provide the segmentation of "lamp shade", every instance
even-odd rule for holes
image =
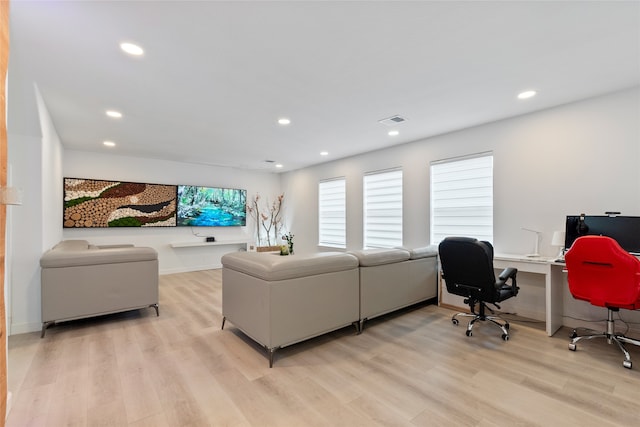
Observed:
[[[565,231],[554,231],[552,238],[552,243],[551,241],[552,246],[558,246],[563,247],[565,243]]]

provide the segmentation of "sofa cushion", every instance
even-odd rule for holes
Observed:
[[[371,249],[359,250],[348,252],[358,258],[360,266],[364,267],[371,266],[381,265],[400,262],[408,260],[410,258],[410,254],[408,250],[398,248],[386,249]]]
[[[148,247],[135,247],[113,248],[102,249],[94,247],[90,249],[88,243],[86,248],[82,248],[82,243],[67,243],[70,242],[82,242],[80,241],[64,241],[65,245],[58,244],[52,249],[44,253],[39,261],[42,268],[55,268],[81,266],[134,262],[153,260],[157,260],[157,253],[155,249]]]
[[[84,240],[65,240],[60,242],[53,247],[54,250],[85,250],[89,249],[91,245],[90,245],[88,241]]]
[[[410,259],[417,259],[431,257],[436,257],[438,254],[438,247],[435,245],[431,245],[419,248],[411,249],[409,250],[410,254]]]
[[[272,281],[290,279],[358,268],[358,259],[354,256],[340,252],[325,252],[303,255],[280,256],[280,254],[251,252],[233,252],[224,255],[221,260],[224,267],[232,269],[267,281]]]

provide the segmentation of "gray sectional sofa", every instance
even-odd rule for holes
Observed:
[[[365,321],[429,299],[437,297],[437,247],[432,246],[416,249],[373,249],[350,252],[359,259],[360,273],[360,331],[363,330]]]
[[[244,252],[236,252],[223,255],[222,292],[223,328],[227,319],[248,336],[266,348],[269,354],[269,367],[273,365],[274,354],[277,349],[353,324],[357,327],[359,320],[359,265],[356,256],[337,252],[328,252],[309,255],[280,256],[272,253]]]
[[[269,355],[269,367],[273,365],[274,354],[278,349],[353,324],[360,333],[366,320],[424,301],[437,297],[437,247],[428,247],[413,250],[397,249],[373,249],[348,253],[340,252],[326,252],[307,255],[281,256],[274,254],[247,252],[234,252],[222,256],[222,296],[223,328],[227,320],[267,350]]]
[[[40,260],[41,272],[41,301],[42,323],[41,337],[44,337],[46,328],[56,322],[96,316],[148,307],[153,307],[159,316],[158,305],[158,265],[157,252],[152,248],[129,245],[115,245],[99,246],[91,245],[85,240],[65,240],[43,254]]]

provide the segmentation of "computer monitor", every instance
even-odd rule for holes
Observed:
[[[568,250],[577,238],[586,235],[601,235],[610,237],[616,240],[621,247],[627,251],[635,255],[640,255],[640,217],[618,216],[606,216],[571,215],[566,217],[565,242],[565,250]]]

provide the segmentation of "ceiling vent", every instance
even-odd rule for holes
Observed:
[[[407,119],[398,115],[396,115],[391,117],[379,120],[379,123],[389,126],[392,126],[405,122]]]

